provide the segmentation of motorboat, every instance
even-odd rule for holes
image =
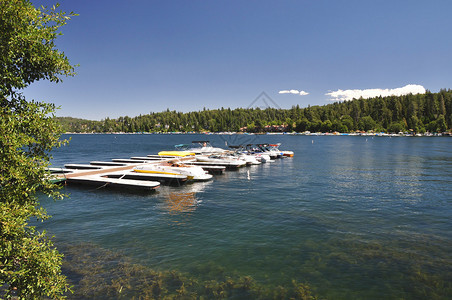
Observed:
[[[210,157],[215,158],[217,158],[225,160],[239,161],[243,162],[247,165],[256,165],[261,164],[261,162],[257,160],[255,156],[244,153],[238,153],[233,151],[229,151],[222,154],[217,155],[213,155]]]
[[[166,163],[162,164],[150,164],[143,166],[134,167],[133,171],[139,173],[143,173],[170,174],[174,175],[177,174],[186,175],[189,180],[198,181],[203,181],[210,180],[213,176],[203,169],[202,167],[193,165],[189,165],[181,163]]]
[[[158,151],[158,156],[161,157],[168,157],[172,158],[177,157],[181,157],[194,156],[195,154],[194,152],[186,151],[160,151],[159,153]]]
[[[241,159],[245,161],[247,165],[258,165],[262,163],[260,160],[259,161],[255,155],[251,155],[246,153],[237,153],[234,155],[236,155]]]
[[[222,148],[214,147],[211,145],[209,141],[205,140],[202,140],[198,141],[192,141],[192,145],[185,144],[181,144],[175,145],[176,149],[191,152],[196,154],[197,155],[207,155],[224,153],[226,150]]]
[[[273,162],[275,161],[271,159],[270,155],[263,153],[254,153],[254,155],[258,161],[260,161],[262,163],[268,163]]]
[[[263,163],[272,162],[273,162],[272,157],[271,157],[269,152],[264,150],[256,145],[251,144],[247,144],[245,148],[245,151],[247,154],[255,156],[257,160]]]
[[[204,164],[213,165],[224,166],[228,169],[236,169],[244,166],[248,163],[246,161],[237,157],[232,157],[228,155],[216,154],[212,154],[214,155],[197,155],[196,157],[196,161],[201,164],[204,165]]]
[[[233,150],[228,154],[232,157],[237,157],[245,161],[247,165],[258,165],[262,163],[262,162],[257,159],[255,155],[247,153],[244,149],[242,145],[237,146],[232,145],[228,146]]]
[[[295,152],[286,150],[284,151],[279,149],[281,143],[276,143],[278,144],[269,144],[270,149],[281,153],[284,157],[293,157]]]
[[[270,159],[275,159],[283,157],[283,155],[279,149],[276,149],[272,147],[271,148],[269,144],[259,144],[255,145],[264,153],[266,153],[272,158]]]

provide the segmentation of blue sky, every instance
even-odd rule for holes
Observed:
[[[44,82],[34,83],[23,92],[27,97],[54,103],[61,107],[57,115],[99,120],[107,117],[132,116],[169,109],[185,112],[204,109],[248,107],[263,91],[280,107],[323,105],[354,96],[376,93],[400,93],[427,89],[435,93],[442,88],[452,88],[452,17],[452,0],[411,1],[397,0],[350,1],[324,0],[273,1],[197,0],[162,1],[140,0],[119,1],[115,0],[60,0],[61,10],[79,13],[62,29],[63,35],[57,41],[57,47],[68,56],[72,64],[79,64],[76,70],[77,76],[64,79],[63,83],[56,84]],[[33,0],[34,5],[53,5],[55,1]]]

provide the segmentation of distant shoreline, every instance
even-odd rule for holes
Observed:
[[[66,132],[62,134],[82,135],[86,135],[90,134],[97,135],[101,134],[114,135],[182,135],[197,135],[201,134],[206,135],[276,135],[309,136],[362,136],[395,137],[452,137],[452,133],[447,132],[445,133],[426,133],[422,134],[406,133],[374,133],[370,132],[348,133],[340,133],[336,132],[330,133],[324,133],[320,132],[312,133],[308,132],[296,133],[288,133],[284,132],[280,133],[252,133],[230,132]]]

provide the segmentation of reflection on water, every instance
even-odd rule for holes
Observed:
[[[202,201],[197,195],[205,190],[212,182],[210,181],[208,182],[200,182],[190,183],[180,187],[176,188],[166,189],[160,192],[164,199],[164,207],[169,213],[174,214],[184,213],[191,212],[195,211],[198,206]]]

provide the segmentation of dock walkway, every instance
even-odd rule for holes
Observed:
[[[91,175],[92,176],[81,176],[69,178],[68,182],[74,183],[85,184],[91,185],[99,187],[107,186],[112,187],[122,187],[138,189],[145,190],[154,190],[160,186],[160,183],[155,181],[137,180],[127,179],[109,178]]]
[[[165,161],[170,162],[174,161],[181,162],[193,159],[193,158],[166,158],[158,160],[152,159],[144,161],[131,159],[122,162],[115,160],[108,162],[93,161],[89,164],[66,164],[64,169],[51,168],[54,177],[53,181],[58,182],[65,181],[69,183],[83,184],[96,186],[115,187],[126,187],[144,190],[154,190],[160,186],[160,183],[181,185],[187,180],[187,176],[182,175],[162,176],[143,176],[133,174],[132,170],[136,167],[146,165],[158,164]]]

